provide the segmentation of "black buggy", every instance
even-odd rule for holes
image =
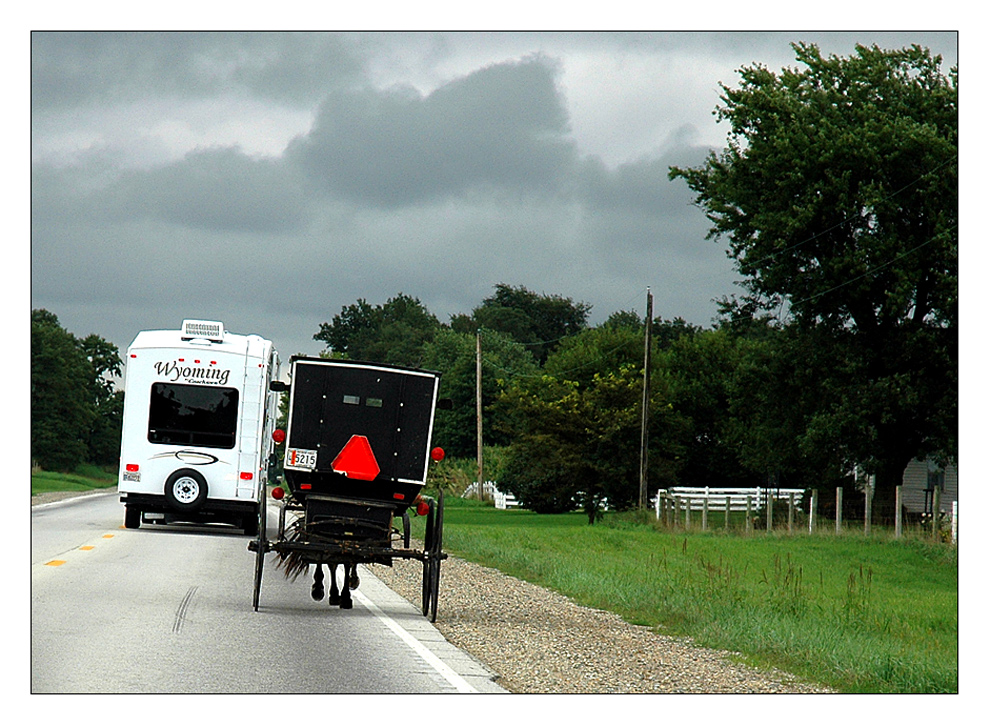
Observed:
[[[358,586],[357,564],[377,563],[391,566],[394,559],[414,559],[423,562],[422,611],[432,622],[436,620],[441,561],[448,556],[442,551],[443,493],[435,499],[421,495],[430,461],[443,459],[443,449],[430,449],[433,422],[438,400],[439,374],[419,369],[371,363],[303,357],[291,358],[287,432],[275,431],[276,441],[284,440],[284,474],[288,492],[277,486],[271,496],[281,501],[276,540],[267,540],[267,492],[262,488],[258,535],[247,547],[256,554],[253,605],[257,612],[266,553],[274,553],[286,576],[294,578],[315,566],[312,595],[315,600],[324,599],[324,565],[330,572],[329,604],[349,609],[352,605],[351,590]],[[410,510],[427,519],[423,550],[410,549]],[[337,588],[336,567],[343,566],[342,586]],[[274,389],[285,390],[285,384],[272,383]]]

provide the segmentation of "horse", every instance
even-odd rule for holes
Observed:
[[[346,563],[328,562],[327,564],[330,574],[331,586],[328,601],[331,606],[336,605],[343,609],[352,609],[353,601],[351,597],[351,590],[357,590],[360,584],[360,579],[357,573],[357,565],[353,563]],[[312,598],[317,601],[322,600],[325,594],[324,583],[323,563],[317,563],[314,575],[314,581],[311,591]],[[336,577],[337,566],[343,564],[344,572],[340,589],[338,589]]]

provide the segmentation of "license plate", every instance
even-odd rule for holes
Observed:
[[[286,468],[315,469],[317,458],[317,450],[297,449],[289,448],[286,453],[285,464]]]
[[[140,482],[140,472],[129,472],[125,471],[122,477],[123,481]]]

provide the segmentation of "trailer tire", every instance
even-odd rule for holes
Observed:
[[[142,512],[134,506],[125,506],[125,513],[124,524],[126,529],[137,529],[140,527]]]
[[[170,507],[177,511],[184,512],[196,511],[207,499],[207,484],[205,478],[200,472],[187,468],[177,470],[170,475],[166,481],[164,492],[165,498]]]

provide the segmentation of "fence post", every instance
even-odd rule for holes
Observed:
[[[938,540],[939,527],[940,493],[939,487],[935,486],[933,491],[932,504],[932,534],[934,539]]]
[[[708,526],[708,503],[707,490],[706,492],[706,496],[702,504],[702,530],[707,532]]]
[[[818,490],[814,488],[811,492],[811,502],[809,516],[809,533],[814,532],[815,523],[815,519],[818,501]]]
[[[773,510],[773,501],[772,490],[768,489],[766,497],[766,516],[767,518],[766,529],[768,533],[772,532]]]
[[[872,504],[873,492],[874,475],[872,475],[867,479],[865,494],[865,511],[864,532],[867,536],[871,534]]]
[[[898,485],[895,489],[895,538],[902,538],[902,486]]]
[[[841,486],[836,488],[836,523],[835,528],[836,534],[841,534],[842,521],[843,489]]]
[[[724,526],[727,533],[729,530],[730,522],[731,497],[725,494],[724,505]]]
[[[794,514],[795,502],[795,496],[793,492],[790,492],[788,499],[788,532],[789,534],[793,533]]]
[[[746,495],[745,526],[745,531],[748,533],[751,529],[752,524],[751,517],[751,509],[752,499],[751,495]]]
[[[954,500],[952,503],[952,517],[951,530],[952,544],[957,545],[958,527],[958,501]]]
[[[685,501],[685,529],[689,531],[691,527],[691,515],[692,501],[691,497],[687,497]]]

